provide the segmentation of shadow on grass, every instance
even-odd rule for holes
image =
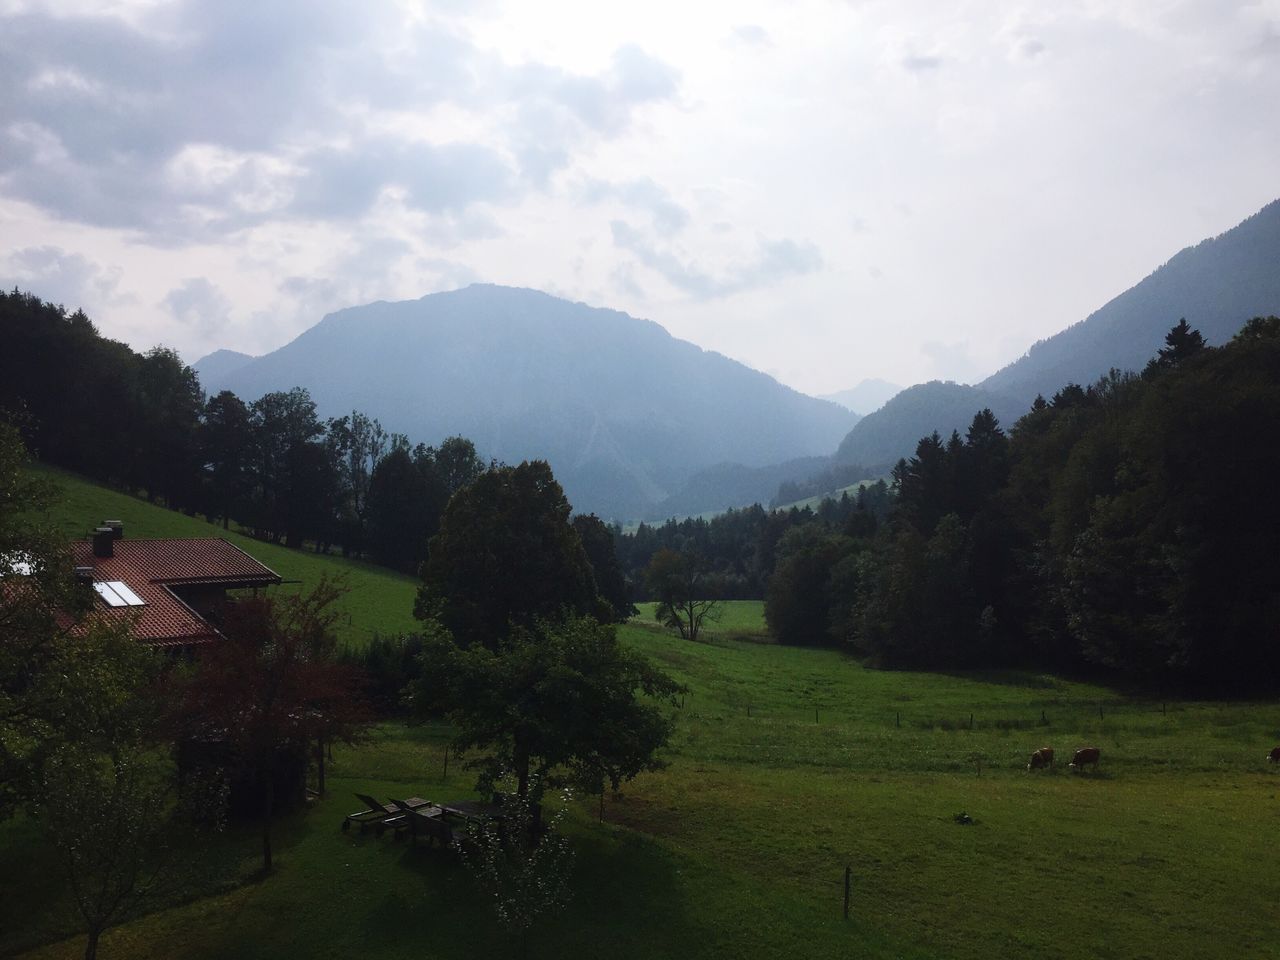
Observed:
[[[621,830],[583,832],[576,830],[570,834],[576,856],[572,880],[573,896],[563,914],[540,918],[528,934],[528,957],[607,956],[614,960],[632,957],[689,956],[690,947],[703,939],[706,931],[688,916],[679,868],[674,858],[653,840]],[[383,851],[396,862],[395,880],[361,917],[351,919],[360,926],[360,940],[372,957],[415,942],[430,944],[432,955],[447,957],[490,956],[521,956],[520,936],[501,927],[493,907],[455,853],[420,843],[415,847],[404,841],[389,841],[400,848]]]
[[[7,956],[80,934],[82,922],[72,902],[60,859],[35,822],[25,818],[6,824],[0,834],[0,945],[0,956]],[[261,870],[261,831],[259,823],[235,823],[217,835],[194,834],[174,852],[172,863],[164,867],[164,878],[158,891],[111,926],[119,926],[145,916],[271,879]],[[272,836],[277,871],[287,866],[292,850],[304,841],[312,828],[304,810],[275,820]]]

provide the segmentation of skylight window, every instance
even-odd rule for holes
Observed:
[[[113,608],[122,607],[142,606],[146,603],[127,586],[121,581],[108,581],[104,582],[95,582],[92,587],[106,603]]]

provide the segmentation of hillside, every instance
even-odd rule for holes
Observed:
[[[247,400],[300,384],[310,390],[321,416],[336,416],[357,409],[379,419],[387,429],[430,444],[457,433],[473,439],[482,455],[513,463],[528,458],[548,459],[576,509],[619,518],[645,515],[698,470],[726,461],[754,468],[830,451],[855,418],[838,405],[805,396],[744,365],[671,336],[658,324],[525,289],[477,285],[399,303],[380,302],[333,313],[284,347],[219,377],[210,372],[203,385],[208,392],[228,387]]]
[[[758,504],[767,505],[776,496],[779,486],[784,482],[805,480],[820,473],[830,466],[830,457],[806,457],[774,465],[750,468],[737,464],[718,464],[700,471],[689,478],[676,493],[667,498],[650,511],[649,519],[663,519],[719,512],[729,507],[742,507]]]
[[[1078,323],[1030,348],[1027,354],[977,385],[987,390],[1007,394],[1029,404],[1039,392],[1047,397],[1069,382],[1089,384],[1113,367],[1139,371],[1163,344],[1163,337],[1180,318],[1186,318],[1213,346],[1227,341],[1250,317],[1280,313],[1280,203],[1279,199],[1224,234],[1184,249],[1142,281]]]
[[[893,464],[900,458],[912,455],[920,438],[936,431],[945,438],[954,430],[964,435],[975,414],[984,408],[990,408],[1006,431],[1029,407],[1009,396],[954,382],[931,381],[908,388],[897,395],[877,411],[861,420],[842,441],[834,459],[841,463],[856,463],[881,467]]]
[[[350,621],[341,629],[341,639],[360,644],[373,635],[416,631],[420,625],[411,614],[418,581],[371,564],[295,550],[259,541],[200,519],[156,506],[136,498],[101,486],[67,472],[43,466],[35,468],[59,486],[61,493],[50,518],[70,539],[82,537],[105,518],[122,520],[127,538],[222,537],[241,548],[285,578],[287,590],[291,581],[305,589],[323,577],[344,578],[349,589],[338,605]]]

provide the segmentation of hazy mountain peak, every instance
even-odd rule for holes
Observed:
[[[280,349],[204,384],[211,391],[227,386],[248,402],[267,392],[300,385],[309,388],[322,416],[339,416],[356,408],[380,420],[387,429],[430,444],[457,433],[473,439],[482,455],[512,462],[535,457],[549,460],[576,508],[622,519],[643,515],[696,471],[723,461],[759,466],[830,451],[849,428],[854,416],[834,404],[805,396],[738,362],[673,337],[657,323],[528,289],[476,283],[465,288],[401,302],[383,301],[336,311]]]
[[[228,376],[236,370],[256,359],[254,356],[227,349],[219,349],[197,360],[192,366],[208,389],[207,384],[216,381]]]
[[[869,378],[863,380],[852,388],[821,397],[839,404],[861,416],[865,416],[877,410],[903,389],[901,386],[878,378]]]

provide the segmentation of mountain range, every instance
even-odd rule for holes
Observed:
[[[1165,334],[1183,317],[1212,345],[1228,341],[1250,317],[1280,313],[1280,203],[1278,199],[1225,233],[1182,250],[1138,284],[1118,296],[1081,321],[1054,336],[1034,344],[1024,356],[977,384],[983,389],[1012,396],[1028,404],[1040,393],[1047,398],[1070,381],[1086,386],[1114,368],[1139,371],[1162,345]]]
[[[1078,323],[1032,346],[1024,356],[974,386],[937,381],[910,387],[856,424],[840,445],[834,459],[881,469],[913,453],[919,439],[935,430],[945,438],[955,429],[964,434],[975,412],[990,407],[1006,430],[1025,414],[1038,394],[1048,399],[1069,382],[1088,386],[1113,368],[1140,371],[1164,344],[1164,336],[1183,317],[1213,345],[1229,340],[1250,317],[1280,313],[1280,201],[1275,201],[1224,234],[1184,249],[1150,275]]]
[[[769,501],[783,481],[800,481],[857,463],[879,476],[929,433],[965,432],[975,413],[988,406],[1008,430],[1038,394],[1049,398],[1068,382],[1090,384],[1113,368],[1140,370],[1162,345],[1164,335],[1183,316],[1212,343],[1223,343],[1253,315],[1280,314],[1280,200],[1225,233],[1184,249],[1132,288],[975,386],[937,380],[904,389],[873,379],[825,400],[805,396],[746,366],[673,337],[656,323],[523,289],[482,285],[397,303],[382,302],[338,311],[275,352],[256,358],[222,349],[195,364],[207,391],[229,388],[247,400],[298,385],[308,387],[322,416],[338,416],[356,409],[378,418],[386,428],[430,444],[457,433],[471,438],[483,456],[513,462],[532,457],[549,460],[576,509],[618,519],[663,518]]]
[[[512,462],[533,458],[548,459],[576,510],[619,519],[649,516],[690,477],[707,467],[728,463],[753,468],[831,452],[857,417],[837,404],[803,395],[740,363],[673,337],[658,324],[616,311],[573,303],[534,290],[475,285],[406,302],[380,302],[335,312],[278,350],[251,360],[219,350],[194,364],[208,393],[228,388],[249,402],[270,391],[307,387],[322,418],[357,410],[379,419],[385,428],[430,444],[454,434],[471,438],[482,456]]]
[[[837,403],[862,416],[875,412],[894,396],[902,390],[902,386],[877,378],[869,378],[861,381],[855,387],[832,394],[824,395],[820,398]]]

